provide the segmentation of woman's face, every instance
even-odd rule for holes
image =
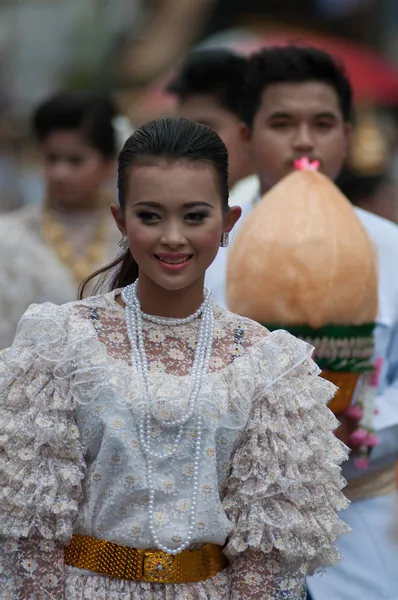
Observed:
[[[110,176],[111,170],[114,166],[113,161],[107,160],[96,150],[89,145],[79,131],[55,131],[48,136],[42,145],[43,163],[43,173],[49,199],[52,203],[66,210],[75,210],[81,208],[89,208],[98,202],[98,194],[105,180]]]
[[[131,254],[139,266],[140,282],[145,278],[160,288],[172,291],[182,290],[197,283],[202,287],[206,270],[216,257],[223,232],[230,230],[240,214],[240,209],[234,209],[224,215],[218,179],[214,167],[206,163],[182,161],[172,163],[163,161],[152,165],[133,165],[128,176],[124,216],[114,209],[114,215],[120,230],[128,236]]]

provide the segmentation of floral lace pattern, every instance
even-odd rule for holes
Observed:
[[[151,321],[144,321],[145,348],[149,361],[149,366],[152,373],[164,373],[182,377],[190,374],[199,330],[199,318],[186,327],[167,325],[160,327]],[[237,321],[236,317],[214,304],[213,306],[216,322],[214,333],[213,350],[209,370],[213,372],[222,370],[229,366],[236,358],[243,355],[249,348],[264,340],[265,329],[247,319],[241,318]],[[82,319],[91,320],[101,343],[105,346],[109,355],[126,363],[130,363],[131,353],[123,308],[116,302],[100,307],[88,301],[76,306],[76,310]]]
[[[300,598],[304,575],[334,563],[339,557],[332,543],[346,528],[336,515],[347,503],[340,491],[344,484],[338,466],[346,456],[345,448],[332,434],[337,422],[326,406],[335,388],[317,376],[319,371],[310,359],[312,348],[284,332],[267,333],[261,326],[215,307],[215,339],[210,371],[201,388],[198,408],[204,416],[203,451],[194,544],[215,543],[226,547],[232,566],[216,577],[199,584],[175,586],[118,581],[67,568],[64,575],[64,596],[70,600],[152,598],[216,600],[250,598]],[[115,301],[114,293],[63,306],[32,306],[23,319],[12,348],[0,358],[0,533],[5,541],[37,535],[42,538],[36,543],[31,576],[17,572],[5,579],[19,591],[32,582],[43,587],[46,576],[55,575],[58,586],[62,572],[62,557],[59,550],[75,531],[139,548],[151,547],[148,525],[146,469],[137,434],[137,422],[144,409],[130,354],[122,308]],[[150,365],[151,411],[160,422],[184,411],[190,383],[189,369],[194,353],[198,322],[179,328],[145,323],[144,337]],[[174,459],[156,465],[155,523],[162,543],[178,545],[187,533],[193,474],[193,444],[196,434],[194,418],[186,424],[182,440]],[[169,446],[176,432],[153,426],[153,442],[162,447]],[[53,566],[40,559],[40,543],[54,543]],[[49,597],[57,600],[55,578],[45,584],[55,586]],[[3,574],[14,569],[4,557]]]
[[[0,600],[64,600],[64,580],[63,545],[54,541],[34,536],[28,539],[20,539],[16,540],[0,538]]]

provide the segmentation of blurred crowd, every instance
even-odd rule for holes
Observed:
[[[386,231],[398,240],[398,69],[391,44],[391,18],[384,31],[382,17],[392,14],[393,4],[368,0],[236,1],[230,0],[17,0],[0,3],[0,233],[0,350],[12,343],[18,321],[30,303],[51,301],[59,304],[76,299],[78,286],[91,273],[117,256],[119,236],[108,208],[117,201],[115,160],[125,140],[141,123],[161,115],[177,114],[213,127],[223,139],[229,151],[231,199],[240,206],[253,201],[261,192],[256,161],[253,157],[241,96],[245,86],[249,56],[261,48],[288,43],[311,44],[330,52],[345,66],[354,89],[355,111],[347,153],[336,184],[353,205],[380,218],[389,222]],[[386,509],[379,498],[388,496],[391,507],[394,483],[383,470],[380,493],[369,494],[375,502],[366,514],[368,496],[357,499],[358,510],[350,524],[354,532],[342,569],[336,573],[338,595],[328,595],[335,582],[308,584],[313,600],[398,600],[398,586],[393,596],[386,594],[398,581],[387,581],[392,567],[369,566],[359,548],[374,545],[372,556],[387,552],[398,573],[398,548],[379,513]],[[393,336],[386,342],[393,367],[398,366],[398,348]],[[380,533],[374,541],[362,526],[367,513]],[[394,473],[398,441],[390,440],[389,474]],[[394,408],[394,428],[398,421],[398,387],[388,400]],[[398,243],[391,244],[391,273],[398,258],[394,253]]]

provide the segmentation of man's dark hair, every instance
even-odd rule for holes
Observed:
[[[241,93],[244,83],[248,64],[248,60],[244,57],[225,49],[204,49],[191,52],[184,61],[176,77],[171,81],[167,87],[168,92],[177,96],[180,101],[184,101],[193,95],[209,95],[223,107],[242,119]]]
[[[262,93],[268,86],[283,83],[297,83],[316,82],[328,84],[334,89],[338,97],[340,108],[345,122],[351,122],[353,110],[352,88],[343,66],[333,57],[321,49],[308,46],[288,45],[290,46],[274,46],[262,49],[251,56],[248,64],[245,89],[242,102],[243,119],[251,128],[255,117],[260,106]]]
[[[76,92],[64,92],[56,95],[42,102],[36,109],[32,117],[32,129],[37,140],[43,143],[50,134],[59,131],[76,131],[82,134],[89,145],[96,149],[104,158],[114,158],[117,152],[117,143],[112,119],[117,115],[116,109],[111,99],[107,96]]]

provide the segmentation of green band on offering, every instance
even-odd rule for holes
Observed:
[[[357,326],[351,325],[346,326],[342,325],[327,325],[317,330],[305,325],[301,325],[263,324],[268,330],[273,331],[279,329],[284,329],[296,336],[308,336],[316,338],[337,338],[341,339],[348,338],[369,338],[373,336],[375,325],[375,323],[369,323]]]
[[[323,370],[342,371],[360,373],[372,370],[373,366],[372,360],[374,352],[374,339],[373,334],[375,323],[371,323],[359,326],[353,326],[329,325],[316,330],[306,326],[284,326],[272,324],[263,325],[272,332],[278,329],[284,329],[293,335],[315,347],[314,358],[318,365]]]

